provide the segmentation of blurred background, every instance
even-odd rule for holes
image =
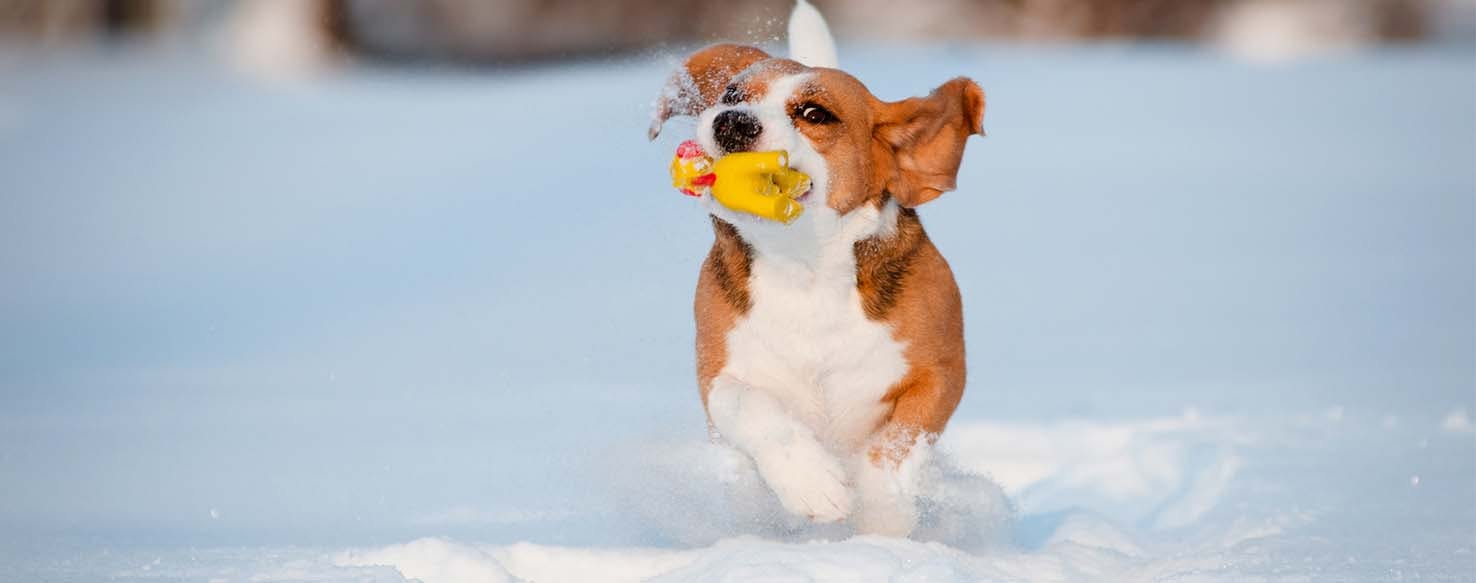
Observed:
[[[507,63],[580,57],[715,39],[770,39],[781,29],[791,4],[783,0],[677,1],[643,0],[501,0],[494,2],[455,0],[400,1],[396,0],[6,0],[0,1],[0,38],[25,44],[56,45],[120,40],[159,41],[226,32],[234,55],[249,62],[274,67],[302,67],[346,56],[401,60]],[[1476,5],[1470,0],[942,0],[911,4],[881,0],[817,1],[841,39],[860,40],[1069,42],[1074,41],[1187,41],[1213,44],[1252,56],[1275,58],[1385,43],[1469,42],[1476,37]]]
[[[780,55],[789,1],[519,0],[0,0],[0,572],[29,580],[336,580],[316,571],[259,571],[280,556],[253,550],[196,556],[207,545],[366,545],[437,535],[491,543],[654,546],[693,543],[638,512],[627,495],[678,487],[630,458],[650,439],[702,443],[706,431],[692,373],[691,289],[712,233],[697,205],[670,190],[665,165],[693,122],[675,119],[655,144],[645,139],[653,101],[672,68],[696,45],[723,40],[759,43]],[[972,76],[987,92],[986,137],[969,141],[958,189],[919,211],[964,290],[971,384],[944,443],[962,465],[1001,483],[1025,525],[1057,524],[1078,511],[1114,524],[1133,581],[1157,558],[1201,557],[1229,579],[1394,580],[1393,572],[1467,581],[1476,563],[1476,167],[1476,0],[815,0],[839,37],[841,64],[884,100],[924,94],[952,76]],[[1088,574],[1102,570],[1066,546],[1050,560]],[[1016,558],[1049,553],[1050,528],[1037,528]],[[708,509],[658,501],[689,522]],[[1243,531],[1267,532],[1264,542],[1219,544]]]

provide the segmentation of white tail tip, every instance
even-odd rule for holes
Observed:
[[[797,0],[788,24],[788,39],[790,58],[810,67],[820,67],[837,68],[839,64],[834,41],[826,21],[817,8],[805,0]]]

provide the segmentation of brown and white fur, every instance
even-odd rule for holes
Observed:
[[[947,262],[930,241],[914,209],[953,188],[967,137],[982,133],[983,93],[975,83],[962,77],[948,81],[924,97],[887,102],[875,98],[859,80],[835,68],[827,30],[812,7],[801,1],[794,18],[818,20],[823,42],[791,24],[791,48],[801,47],[797,60],[772,57],[757,48],[727,44],[708,47],[690,56],[663,93],[650,137],[673,115],[697,115],[697,141],[713,156],[737,150],[788,150],[793,167],[813,177],[813,190],[799,199],[806,211],[790,226],[736,213],[705,196],[716,238],[698,277],[695,304],[698,385],[713,433],[753,459],[759,474],[788,512],[819,522],[849,521],[861,532],[906,535],[917,525],[916,485],[905,467],[914,465],[945,426],[965,390],[965,366],[961,298]]]

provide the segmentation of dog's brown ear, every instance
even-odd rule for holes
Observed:
[[[675,116],[696,114],[715,104],[727,85],[734,76],[756,62],[769,59],[770,55],[755,47],[732,44],[717,44],[702,49],[689,56],[684,65],[673,73],[658,98],[651,126],[648,131],[648,138],[654,140],[659,134],[665,121]]]
[[[878,111],[875,136],[893,154],[895,168],[886,183],[887,190],[903,206],[914,207],[930,201],[955,188],[957,175],[967,138],[975,134],[983,134],[982,121],[986,99],[981,88],[972,80],[961,77],[944,83],[927,96],[883,104]]]

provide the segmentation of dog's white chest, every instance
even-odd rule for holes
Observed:
[[[751,309],[727,335],[728,359],[723,372],[775,397],[794,418],[809,426],[826,445],[837,450],[855,450],[879,424],[887,411],[881,398],[905,375],[907,368],[902,344],[894,339],[890,326],[866,319],[855,283],[854,266],[847,263],[813,271],[756,256],[749,285]]]

